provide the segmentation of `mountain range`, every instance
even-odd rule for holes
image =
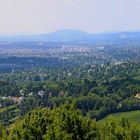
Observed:
[[[50,33],[39,35],[0,35],[0,41],[29,41],[33,42],[35,41],[52,42],[66,42],[89,43],[106,42],[140,42],[140,31],[122,32],[108,32],[96,34],[92,33],[85,32],[78,30],[59,30]]]

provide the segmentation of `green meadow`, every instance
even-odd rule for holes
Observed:
[[[123,118],[126,118],[135,123],[140,127],[140,110],[136,111],[125,112],[112,114],[111,115],[112,116],[117,120],[119,121]],[[99,121],[99,123],[103,123],[110,115],[109,116],[108,116],[103,119]]]

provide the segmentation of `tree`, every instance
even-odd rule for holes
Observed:
[[[2,124],[0,124],[0,139],[3,140],[6,138],[6,130]]]

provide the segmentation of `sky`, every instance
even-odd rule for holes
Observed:
[[[75,29],[95,33],[111,31],[125,31],[140,30],[140,0],[0,0],[0,34],[41,34],[63,29]]]

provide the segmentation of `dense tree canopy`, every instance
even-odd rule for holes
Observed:
[[[110,117],[106,122],[102,124],[98,124],[95,120],[93,120],[88,117],[83,117],[80,112],[80,111],[76,110],[74,106],[70,106],[67,104],[58,108],[55,108],[52,110],[44,108],[45,109],[37,109],[30,112],[22,119],[10,126],[8,139],[11,140],[18,140],[22,139],[31,140],[37,139],[35,140],[138,140],[140,137],[140,131],[135,124],[132,123],[123,117],[121,122],[117,122],[114,118]],[[3,137],[3,135],[0,136]]]

